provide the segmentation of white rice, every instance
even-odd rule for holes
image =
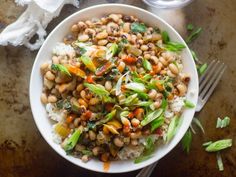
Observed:
[[[182,109],[184,105],[184,101],[185,97],[181,97],[175,96],[174,98],[170,103],[170,108],[172,112],[181,112]]]
[[[71,55],[75,54],[75,52],[73,48],[74,47],[72,47],[69,45],[67,45],[63,43],[57,43],[57,44],[53,50],[53,54],[60,56],[60,55],[64,56],[67,55],[71,56]]]
[[[64,119],[65,121],[65,115],[62,111],[58,111],[54,106],[53,104],[49,103],[46,105],[46,110],[48,113],[49,118],[57,122],[63,122]]]
[[[120,150],[117,155],[118,155],[118,156],[121,160],[132,159],[136,158],[140,156],[144,150],[144,146],[142,145],[138,145],[140,146],[124,146],[126,147],[122,148],[121,152]]]

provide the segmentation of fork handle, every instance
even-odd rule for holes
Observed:
[[[152,173],[154,169],[158,162],[158,161],[142,169],[136,176],[137,177],[150,177],[150,176]]]

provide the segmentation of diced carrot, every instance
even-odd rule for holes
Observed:
[[[108,102],[105,106],[106,111],[110,112],[112,109],[114,105],[115,104],[109,103]]]
[[[96,70],[95,74],[98,76],[100,76],[104,74],[112,67],[112,63],[110,62],[108,62],[101,67]]]
[[[88,110],[83,114],[85,118],[89,119],[92,115],[92,112]]]
[[[132,119],[134,117],[134,113],[132,112],[131,111],[128,115],[128,118]]]
[[[134,115],[136,116],[141,114],[144,113],[144,109],[142,108],[136,108],[134,111]]]
[[[135,57],[128,56],[122,60],[127,64],[132,65],[130,64],[135,64],[137,60]]]
[[[163,85],[158,81],[157,80],[156,85],[159,91],[163,91],[164,89]]]
[[[86,74],[84,71],[77,67],[70,65],[68,65],[66,66],[70,73],[75,74],[75,75],[80,77],[85,78]]]
[[[88,75],[86,79],[87,82],[90,83],[94,83],[93,76],[92,75]]]
[[[66,119],[66,123],[68,123],[68,124],[72,122],[76,117],[76,115],[74,114],[69,114]]]
[[[169,93],[167,97],[169,99],[167,100],[172,100],[174,97],[175,96],[171,93]]]
[[[155,74],[159,73],[161,68],[157,65],[153,65],[152,67],[153,71]]]

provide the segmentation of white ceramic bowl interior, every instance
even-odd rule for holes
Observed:
[[[30,81],[30,103],[34,119],[39,130],[46,141],[56,152],[69,161],[81,167],[98,172],[104,172],[103,163],[97,160],[91,160],[84,164],[80,159],[67,155],[63,149],[57,144],[53,142],[52,131],[52,122],[48,119],[44,105],[40,101],[40,97],[42,90],[42,77],[40,73],[40,65],[46,61],[50,60],[52,55],[52,50],[57,42],[61,42],[63,38],[69,31],[71,25],[81,20],[87,20],[95,17],[98,18],[110,13],[120,13],[128,15],[132,15],[137,17],[150,26],[156,26],[163,30],[165,30],[169,33],[171,40],[185,44],[184,40],[181,37],[172,27],[163,20],[151,13],[139,8],[133,6],[118,4],[104,4],[90,7],[79,11],[70,16],[60,23],[49,35],[39,51],[33,66]],[[105,172],[112,173],[118,173],[136,170],[142,168],[159,160],[174,148],[181,139],[187,130],[192,120],[195,110],[193,109],[186,109],[182,116],[183,121],[177,133],[171,141],[167,144],[160,146],[152,158],[143,162],[135,165],[132,160],[120,161],[111,162],[109,170]],[[198,77],[194,62],[189,49],[187,48],[182,51],[184,71],[191,75],[191,79],[187,95],[187,99],[196,104],[198,96]],[[194,94],[191,94],[190,91],[194,91]]]

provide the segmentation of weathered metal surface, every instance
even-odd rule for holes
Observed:
[[[207,104],[198,116],[206,129],[205,136],[199,132],[193,138],[193,143],[189,154],[184,153],[179,145],[159,162],[152,176],[171,177],[181,177],[185,176],[198,177],[202,176],[207,177],[232,177],[236,176],[236,150],[235,145],[230,149],[223,152],[223,159],[225,166],[225,172],[218,172],[215,154],[206,153],[201,146],[203,142],[210,140],[215,140],[223,138],[232,138],[236,142],[236,106],[235,102],[236,94],[236,51],[235,47],[236,39],[236,0],[230,0],[219,1],[209,0],[197,0],[190,5],[182,10],[168,11],[162,11],[148,8],[152,12],[157,13],[164,18],[170,23],[179,31],[181,35],[186,36],[186,32],[185,27],[187,23],[192,23],[203,28],[203,32],[200,36],[190,47],[196,51],[202,61],[209,61],[213,59],[218,59],[224,61],[228,66],[227,70],[224,75],[221,82]],[[0,47],[0,144],[0,177],[62,177],[91,176],[96,177],[107,176],[120,176],[119,174],[114,175],[95,173],[78,167],[68,162],[55,153],[43,139],[37,129],[33,120],[29,104],[28,93],[28,88],[31,69],[33,62],[37,52],[31,52],[27,49],[23,47]],[[16,6],[12,0],[2,0],[0,8],[0,30],[17,18],[24,9]],[[49,32],[63,19],[78,10],[71,6],[66,6],[63,10],[61,15],[57,18],[48,26],[47,31]],[[223,117],[227,115],[231,118],[231,123],[229,127],[221,130],[215,129],[216,120],[218,116]],[[84,0],[81,4],[81,9],[94,4],[103,3],[107,1]],[[136,0],[119,1],[117,2],[129,3],[147,9],[147,7],[140,1]],[[136,175],[138,171],[122,174],[123,177],[131,177]]]

